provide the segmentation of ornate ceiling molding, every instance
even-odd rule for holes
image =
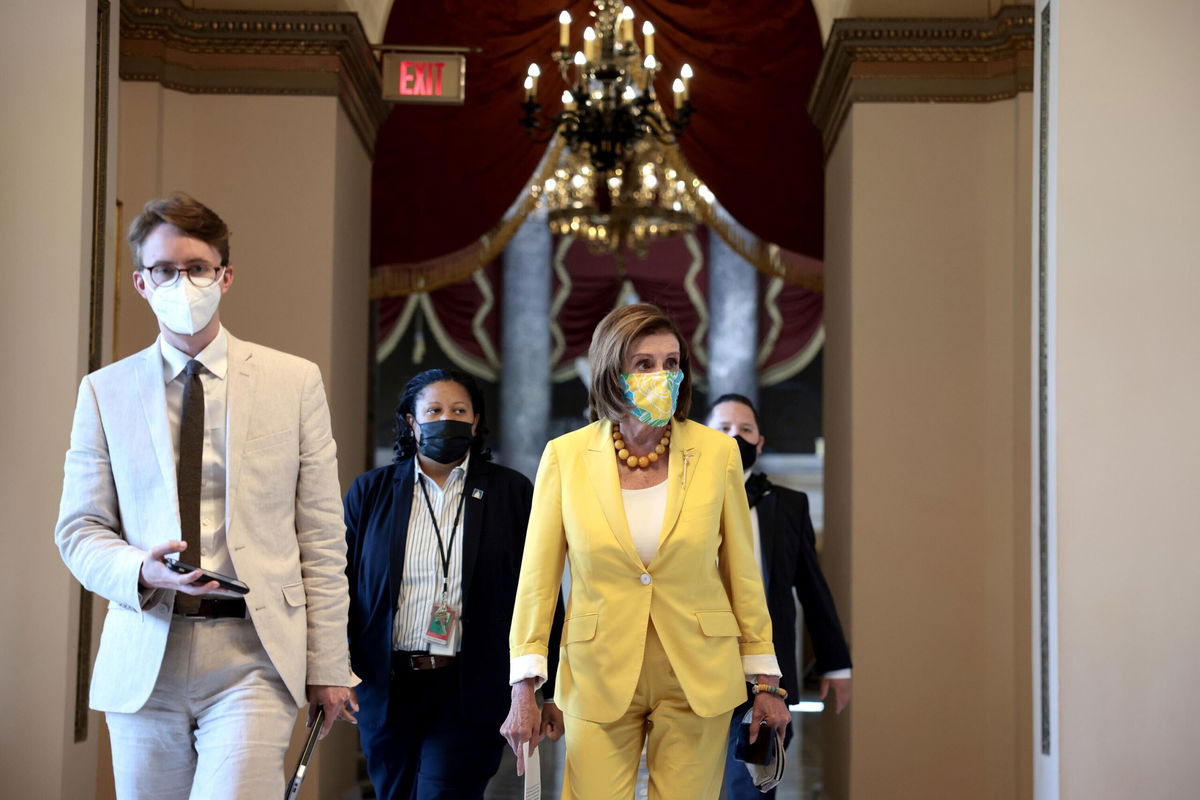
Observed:
[[[379,67],[356,13],[241,11],[185,8],[178,0],[120,0],[120,79],[158,82],[165,87],[191,93],[337,96],[369,154],[373,156],[376,134],[388,111],[381,97]]]
[[[808,107],[810,115],[822,133],[826,157],[830,153],[852,104],[862,102],[988,102],[1009,98],[1032,88],[1033,68],[1034,10],[1032,5],[1004,6],[991,19],[841,19],[834,21]]]

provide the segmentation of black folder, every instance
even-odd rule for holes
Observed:
[[[299,760],[285,791],[284,800],[294,800],[298,797],[308,764],[317,744],[324,717],[324,709],[319,707]]]

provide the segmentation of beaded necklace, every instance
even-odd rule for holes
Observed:
[[[619,429],[613,431],[613,442],[618,460],[624,463],[631,469],[644,469],[658,460],[659,456],[666,452],[670,442],[671,428],[667,427],[660,441],[653,451],[644,456],[638,457],[630,453]]]

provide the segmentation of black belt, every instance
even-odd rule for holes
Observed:
[[[215,619],[220,618],[246,618],[246,605],[244,599],[225,599],[207,598],[201,597],[198,610],[188,613],[182,612],[177,605],[174,610],[175,614],[189,618]]]
[[[392,661],[393,669],[397,668],[420,671],[438,669],[449,666],[455,662],[456,657],[451,655],[441,655],[418,651],[393,651]]]

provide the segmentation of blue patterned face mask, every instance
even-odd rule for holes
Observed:
[[[624,384],[626,400],[631,404],[633,415],[644,424],[654,427],[663,427],[668,423],[676,411],[679,389],[685,375],[679,370],[666,370],[657,372],[639,373],[620,373]]]

